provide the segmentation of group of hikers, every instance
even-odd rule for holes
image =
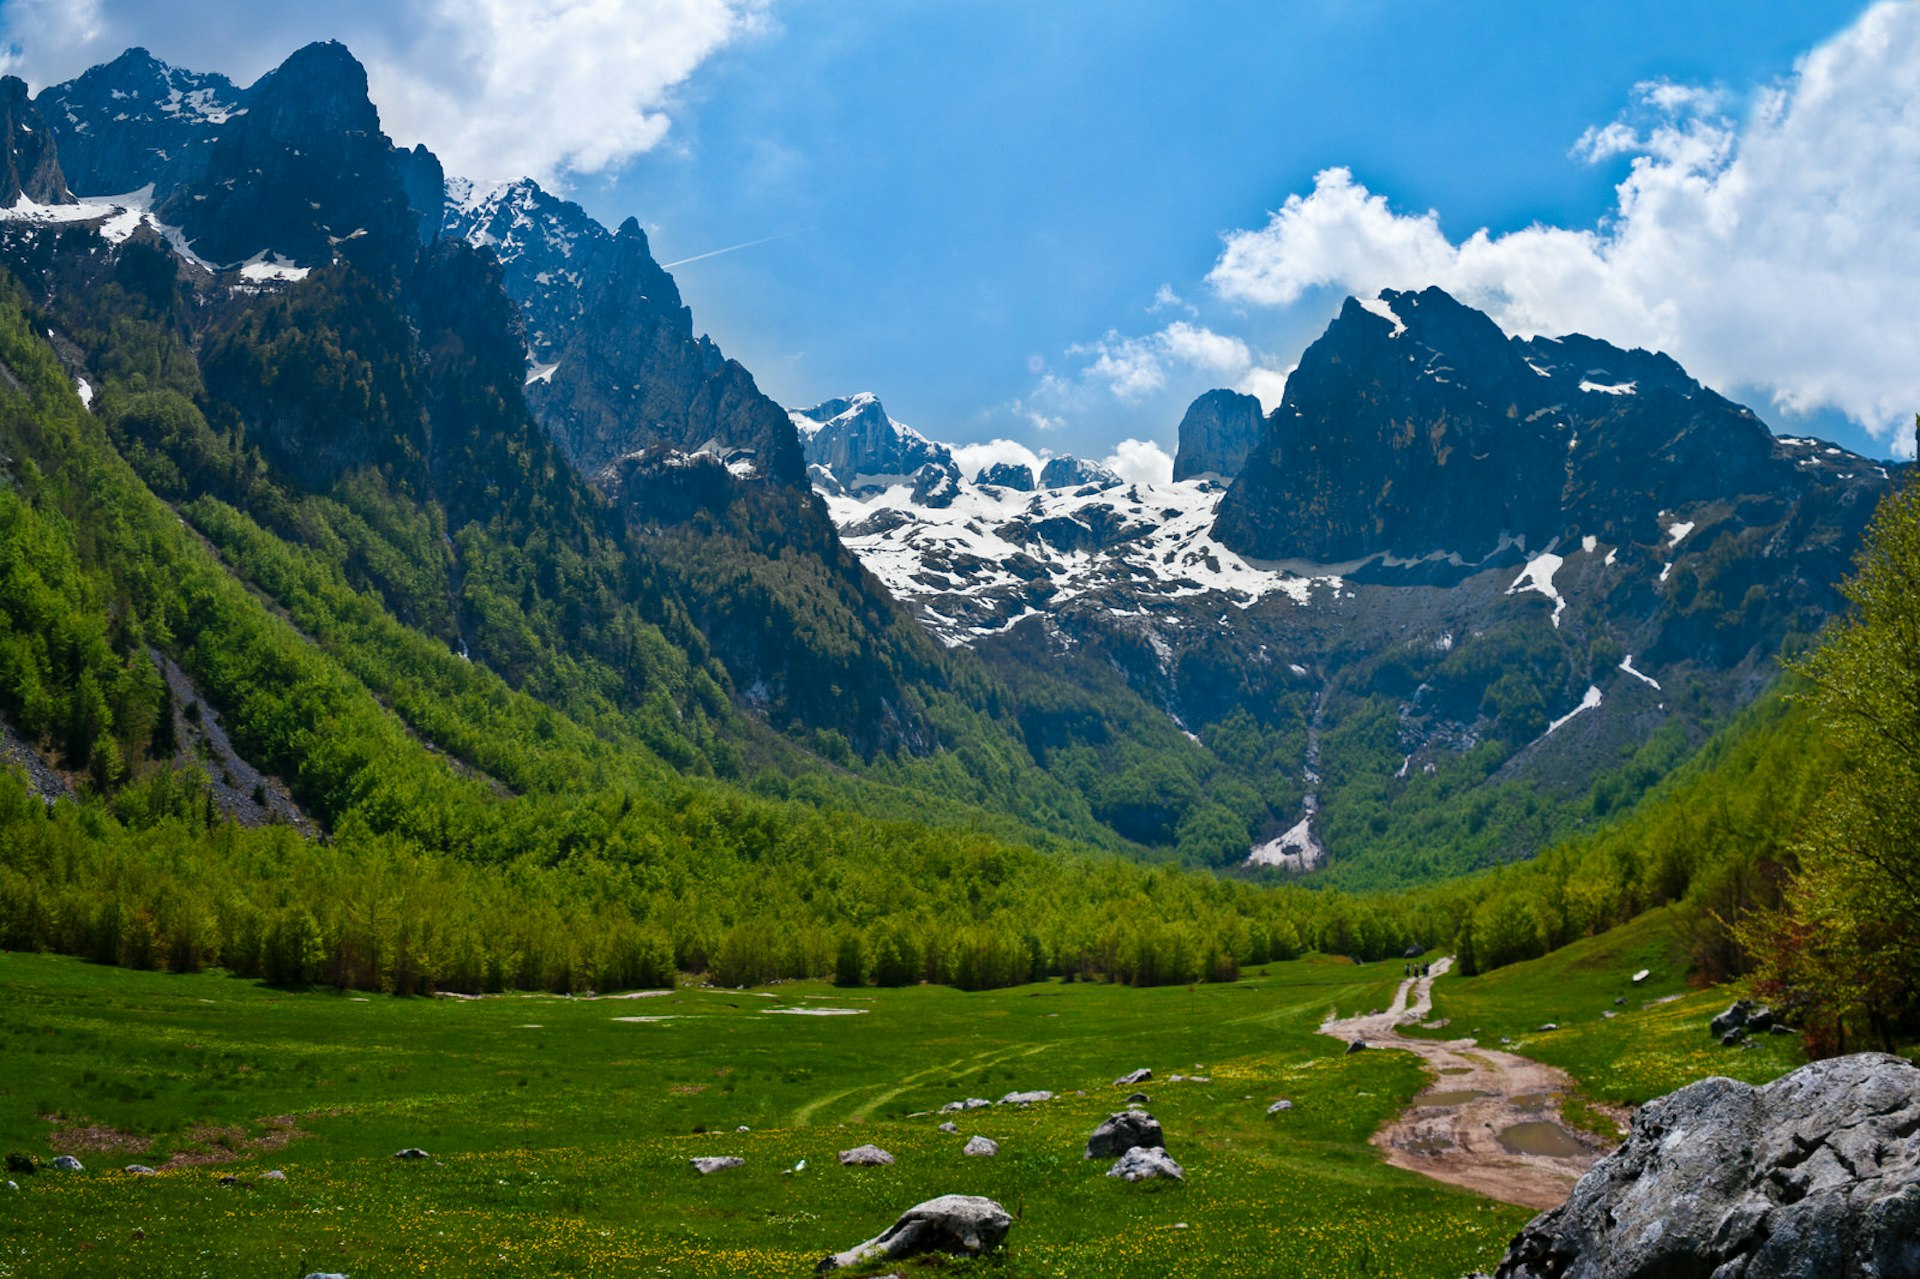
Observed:
[[[1425,977],[1429,975],[1429,969],[1430,965],[1422,963],[1412,963],[1403,965],[1403,976],[1410,977]]]

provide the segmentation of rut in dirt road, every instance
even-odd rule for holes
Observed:
[[[1472,1038],[1442,1041],[1405,1036],[1400,1027],[1420,1022],[1430,1014],[1432,979],[1451,969],[1451,955],[1432,964],[1431,975],[1403,981],[1387,1011],[1326,1022],[1320,1032],[1348,1042],[1363,1040],[1371,1047],[1407,1051],[1420,1056],[1437,1078],[1405,1111],[1371,1138],[1389,1163],[1508,1202],[1541,1209],[1559,1205],[1575,1183],[1605,1152],[1599,1140],[1562,1123],[1559,1100],[1576,1083],[1560,1070],[1509,1052],[1482,1048]],[[1612,1116],[1624,1125],[1624,1113]]]

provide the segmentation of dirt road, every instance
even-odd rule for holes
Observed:
[[[1508,1202],[1543,1209],[1560,1205],[1580,1176],[1605,1153],[1599,1140],[1562,1123],[1558,1100],[1575,1082],[1562,1071],[1508,1052],[1479,1047],[1474,1039],[1442,1041],[1404,1036],[1399,1027],[1423,1022],[1431,1013],[1431,979],[1449,970],[1450,956],[1433,963],[1431,976],[1404,980],[1387,1011],[1326,1022],[1320,1032],[1350,1043],[1362,1039],[1372,1048],[1411,1051],[1422,1058],[1437,1078],[1399,1117],[1371,1139],[1389,1163]]]

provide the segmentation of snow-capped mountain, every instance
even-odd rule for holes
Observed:
[[[1299,725],[1296,798],[1255,833],[1252,863],[1307,868],[1343,842],[1341,790],[1403,787],[1478,759],[1479,776],[1575,789],[1668,723],[1695,737],[1764,686],[1785,635],[1812,632],[1838,603],[1833,584],[1889,479],[1887,468],[1828,444],[1774,437],[1754,414],[1703,387],[1669,358],[1577,336],[1519,341],[1438,290],[1350,301],[1290,378],[1283,402],[1247,443],[1245,398],[1216,391],[1199,399],[1180,428],[1186,479],[1133,485],[1057,458],[1037,480],[1003,472],[961,479],[936,502],[918,498],[911,476],[878,472],[856,487],[819,465],[814,480],[849,548],[946,643],[1017,665],[1045,649],[1052,671],[1114,672],[1209,748],[1217,728],[1248,712]],[[1321,741],[1339,745],[1340,774],[1321,778]],[[894,423],[895,437],[924,452],[942,447]],[[1355,758],[1374,758],[1378,780],[1353,773]]]

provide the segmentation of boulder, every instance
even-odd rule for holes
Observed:
[[[1769,1031],[1776,1022],[1776,1016],[1769,1007],[1762,1005],[1749,1010],[1745,1027],[1751,1033],[1757,1034]]]
[[[957,1124],[952,1121],[945,1121],[938,1125],[939,1131],[951,1134],[957,1134],[958,1130]]]
[[[1496,1273],[1499,1279],[1768,1279],[1820,1275],[1892,1276],[1920,1274],[1920,1067],[1892,1055],[1862,1054],[1812,1063],[1762,1088],[1712,1077],[1649,1104],[1636,1114],[1628,1141],[1584,1176],[1564,1205],[1536,1218],[1516,1237]]]
[[[152,1167],[140,1164],[129,1164],[123,1170],[130,1175],[148,1176],[157,1175],[156,1170]]]
[[[431,1157],[425,1150],[415,1147],[400,1149],[391,1157],[395,1159],[410,1160],[425,1159]]]
[[[838,1161],[844,1166],[878,1166],[891,1165],[896,1161],[889,1152],[871,1144],[864,1144],[854,1148],[838,1152]]]
[[[692,1167],[703,1176],[730,1169],[743,1167],[745,1162],[744,1158],[733,1156],[702,1156],[690,1158],[689,1162]]]
[[[1290,1111],[1294,1106],[1290,1099],[1279,1099],[1269,1106],[1266,1112],[1269,1116],[1276,1114]]]
[[[963,1154],[968,1156],[983,1157],[996,1157],[999,1152],[999,1145],[996,1141],[976,1134],[968,1142],[963,1149]]]
[[[1557,1022],[1548,1022],[1541,1024],[1538,1028],[1538,1032],[1550,1032],[1555,1031],[1559,1028]]]
[[[1724,1011],[1710,1021],[1710,1034],[1724,1042],[1728,1033],[1746,1025],[1751,1005],[1745,1000],[1736,1000]]]
[[[1114,1158],[1135,1147],[1164,1147],[1164,1137],[1160,1124],[1144,1110],[1130,1109],[1113,1113],[1097,1127],[1086,1143],[1085,1158]]]
[[[1369,1046],[1365,1040],[1361,1039],[1350,1042],[1345,1050],[1345,1054],[1351,1054],[1368,1049]],[[1505,1040],[1501,1042],[1509,1042]]]
[[[934,1252],[973,1256],[983,1255],[1000,1247],[1012,1225],[1012,1217],[998,1203],[980,1196],[945,1195],[908,1208],[886,1231],[854,1247],[823,1259],[816,1268],[816,1274],[883,1261],[891,1261]]]
[[[1114,1086],[1131,1086],[1150,1081],[1154,1077],[1151,1069],[1141,1068],[1117,1078],[1114,1082]]]
[[[1046,1090],[1010,1092],[1001,1098],[999,1104],[1004,1105],[1026,1105],[1053,1100],[1056,1094]]]
[[[1129,1095],[1125,1102],[1130,1106],[1137,1104],[1142,1105],[1147,1104],[1150,1100],[1148,1095],[1143,1092],[1136,1092]]]
[[[1165,1179],[1184,1181],[1184,1170],[1159,1146],[1149,1147],[1134,1147],[1121,1156],[1108,1171],[1107,1176],[1122,1178],[1130,1183],[1144,1180]]]
[[[1642,969],[1633,974],[1631,980],[1633,985],[1641,985],[1650,975],[1650,970],[1646,969]]]
[[[1720,1044],[1724,1047],[1734,1047],[1738,1046],[1747,1039],[1747,1032],[1744,1027],[1736,1026],[1720,1036]]]
[[[50,1167],[56,1170],[74,1172],[84,1171],[84,1166],[77,1158],[68,1154],[63,1154],[55,1157],[50,1161]]]
[[[284,1181],[288,1178],[283,1170],[270,1170],[261,1174],[259,1179],[262,1181]]]
[[[993,1103],[984,1098],[968,1098],[961,1101],[950,1102],[940,1108],[940,1113],[954,1113],[990,1107]]]

